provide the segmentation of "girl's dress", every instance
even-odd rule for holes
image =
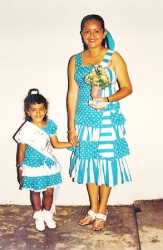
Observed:
[[[53,159],[46,156],[34,148],[26,144],[26,148],[25,155],[24,159],[21,165],[21,169],[23,170],[23,179],[21,188],[31,190],[37,192],[45,191],[48,188],[52,188],[62,183],[61,175],[60,170],[60,165],[56,159],[55,158]],[[50,137],[56,135],[57,130],[57,126],[52,120],[48,119],[46,127],[40,128]]]
[[[87,104],[92,99],[90,95],[91,88],[90,85],[86,84],[83,77],[92,71],[93,67],[92,65],[88,66],[82,66],[82,59],[81,52],[75,56],[76,68],[75,79],[79,87],[78,97],[75,120],[75,124],[78,135],[79,142],[79,146],[70,148],[73,151],[71,160],[70,171],[70,175],[76,183],[95,183],[100,186],[103,184],[110,187],[127,182],[131,181],[131,176],[125,158],[125,156],[129,154],[129,150],[128,145],[124,137],[125,133],[124,122],[125,124],[125,119],[120,110],[120,104],[118,101],[109,103],[103,110],[98,111]],[[111,87],[106,88],[100,92],[100,97],[107,97],[115,93],[119,89],[115,73],[111,68],[108,68],[108,73],[112,82]],[[99,66],[105,67],[108,63],[114,51],[108,50]]]

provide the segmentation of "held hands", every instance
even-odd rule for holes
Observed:
[[[73,146],[75,147],[78,146],[78,141],[79,143],[78,138],[75,128],[74,130],[72,130],[68,131],[68,138],[70,142],[72,145]]]

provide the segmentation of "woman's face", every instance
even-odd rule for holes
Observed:
[[[103,29],[101,25],[100,21],[93,19],[86,22],[84,27],[81,33],[84,41],[88,47],[89,48],[95,48],[99,46],[101,46],[102,42],[106,35],[106,34]]]

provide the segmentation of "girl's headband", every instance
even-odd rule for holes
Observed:
[[[105,29],[106,35],[108,42],[109,48],[112,50],[114,50],[115,44],[113,37],[111,35],[108,30]]]

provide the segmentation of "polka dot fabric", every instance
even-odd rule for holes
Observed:
[[[26,189],[38,192],[44,191],[48,188],[50,187],[54,187],[62,183],[62,180],[60,171],[60,167],[58,163],[42,154],[35,149],[28,145],[26,145],[26,148],[24,160],[21,167],[23,171],[23,176],[22,189]],[[52,120],[48,119],[46,127],[40,128],[49,135],[49,137],[56,135],[57,130],[57,126]]]
[[[95,183],[98,185],[104,184],[110,187],[131,181],[131,177],[125,157],[129,154],[129,149],[125,137],[125,132],[124,124],[126,120],[120,110],[120,102],[109,103],[103,110],[98,111],[87,104],[92,99],[90,95],[91,88],[84,80],[84,76],[91,72],[93,70],[93,66],[82,66],[82,54],[80,53],[75,56],[76,66],[75,79],[79,87],[78,97],[75,120],[76,128],[79,140],[79,146],[70,148],[73,152],[72,155],[70,169],[70,175],[76,183]],[[119,88],[116,78],[115,72],[110,68],[108,68],[108,74],[112,82],[112,86],[100,91],[100,96],[104,97],[114,94]],[[108,63],[114,51],[108,51],[99,66],[104,66],[105,63]]]

